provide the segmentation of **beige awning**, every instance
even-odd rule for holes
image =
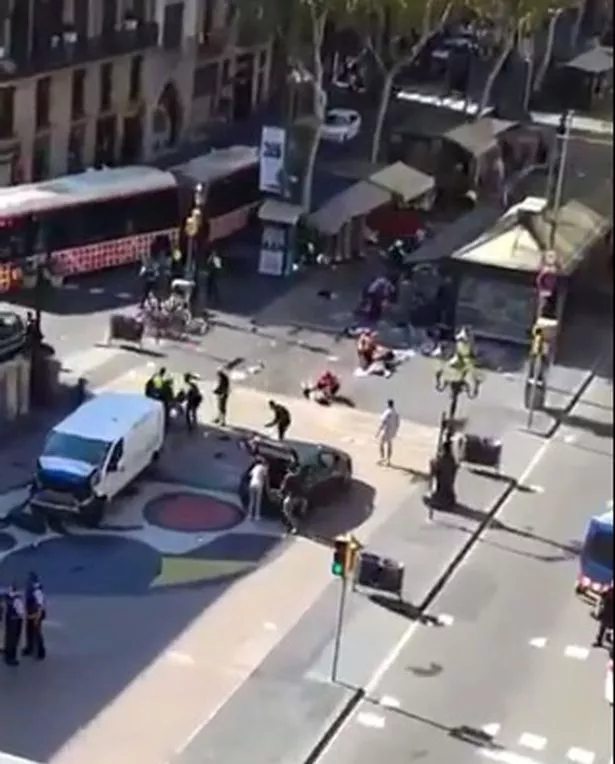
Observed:
[[[563,66],[581,71],[590,74],[605,74],[613,70],[613,50],[602,46],[598,46],[590,50],[585,52],[570,61],[566,62]]]
[[[519,123],[514,121],[491,118],[482,118],[475,122],[463,124],[446,133],[442,138],[457,145],[469,153],[475,158],[479,158],[496,147],[498,137]]]
[[[435,180],[426,174],[401,162],[397,162],[371,175],[368,179],[369,183],[388,191],[393,195],[400,197],[407,203],[421,198],[435,189]]]
[[[390,201],[391,193],[366,181],[363,181],[352,186],[332,199],[308,218],[308,223],[322,233],[326,235],[336,235],[345,224],[354,218],[366,215]]]
[[[303,210],[300,206],[290,204],[286,202],[274,199],[268,199],[260,206],[258,213],[259,220],[291,225],[295,225],[302,214]]]

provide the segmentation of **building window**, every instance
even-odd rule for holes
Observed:
[[[85,114],[85,92],[86,70],[74,70],[72,77],[71,115],[72,122],[73,121],[81,119]]]
[[[129,100],[132,102],[140,100],[142,88],[142,76],[143,60],[142,56],[135,56],[131,61],[129,87]]]
[[[100,73],[100,112],[110,111],[112,104],[112,90],[113,68],[113,64],[109,63],[106,63],[101,66]]]
[[[114,34],[118,23],[118,4],[117,0],[104,0],[102,4],[103,11],[102,12],[102,34],[105,35]]]
[[[164,11],[163,34],[163,47],[168,50],[177,50],[182,46],[183,30],[184,3],[180,2],[171,4],[166,6]]]
[[[73,21],[75,31],[77,34],[79,42],[87,39],[89,32],[89,2],[79,1],[77,0],[73,5],[74,10]]]
[[[30,51],[30,3],[14,3],[13,10],[11,16],[11,24],[10,43],[9,50],[11,59],[17,61],[22,61],[28,58]]]
[[[35,109],[35,125],[37,131],[47,129],[50,125],[51,91],[51,77],[45,77],[38,80],[36,84]]]
[[[13,137],[14,119],[14,110],[15,88],[10,87],[6,88],[0,88],[0,139],[7,139]]]
[[[50,139],[48,135],[36,137],[33,148],[32,165],[32,172],[31,174],[32,182],[39,182],[48,178],[50,169]]]
[[[116,132],[116,117],[113,116],[99,118],[96,125],[95,148],[95,154],[94,161],[95,167],[99,168],[105,166],[113,166],[115,154]]]
[[[85,127],[81,125],[72,128],[69,137],[68,145],[67,170],[69,174],[81,173],[85,168],[84,158],[85,136]]]
[[[217,89],[218,68],[218,64],[210,64],[200,68],[195,71],[193,83],[193,98],[199,98],[215,94]]]
[[[215,0],[202,0],[203,7],[202,10],[202,38],[203,42],[206,42],[213,29],[214,19],[214,8]]]

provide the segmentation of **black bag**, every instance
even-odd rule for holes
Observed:
[[[499,469],[501,463],[502,445],[500,441],[496,441],[490,438],[467,434],[463,440],[461,460],[469,464],[488,468]]]
[[[110,339],[130,342],[141,343],[144,332],[144,325],[140,320],[132,316],[128,316],[123,314],[113,314],[110,318]]]
[[[359,558],[358,571],[356,581],[357,585],[401,597],[402,595],[405,569],[403,565],[394,560],[368,553],[362,553]]]

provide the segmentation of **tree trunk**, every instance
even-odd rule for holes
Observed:
[[[314,11],[312,16],[313,68],[313,105],[314,131],[306,160],[306,168],[303,178],[303,183],[301,197],[301,205],[305,212],[309,211],[311,206],[313,181],[322,125],[326,119],[327,95],[324,85],[324,70],[322,54],[325,26],[327,18],[326,13],[318,17]]]
[[[571,31],[570,45],[572,58],[576,55],[580,34],[585,18],[587,6],[587,0],[581,0],[577,8],[577,13],[574,24]]]
[[[539,92],[543,86],[545,77],[551,62],[554,48],[557,23],[562,13],[561,8],[553,13],[550,20],[547,35],[547,39],[544,56],[541,62],[540,67],[535,79],[533,89],[535,93]]]
[[[503,68],[513,51],[515,46],[515,36],[512,32],[505,41],[501,52],[488,76],[480,101],[478,110],[475,116],[477,120],[481,118],[488,106],[490,101],[494,85]]]
[[[430,40],[442,30],[450,15],[452,8],[452,4],[447,5],[436,27],[432,29],[428,29],[427,18],[432,4],[428,3],[426,7],[426,20],[421,38],[412,49],[410,53],[386,72],[379,103],[370,154],[370,160],[372,164],[376,164],[379,158],[385,122],[395,79],[403,69],[411,65],[420,55]]]

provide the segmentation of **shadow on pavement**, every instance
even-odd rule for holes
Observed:
[[[409,620],[417,622],[425,626],[442,627],[443,625],[437,617],[426,613],[419,607],[410,602],[405,601],[394,597],[380,594],[370,594],[368,597],[369,601],[397,615],[399,615]]]
[[[329,546],[331,545],[336,536],[348,533],[360,526],[369,518],[374,510],[374,506],[376,495],[373,487],[357,479],[353,479],[349,494],[334,502],[316,509],[305,529],[305,535],[318,543]]]

